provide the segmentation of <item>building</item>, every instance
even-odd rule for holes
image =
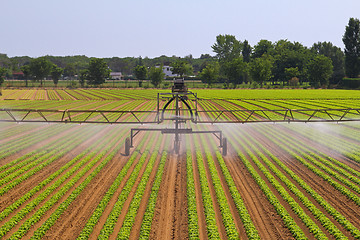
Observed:
[[[165,75],[165,77],[178,77],[178,76],[177,74],[173,74],[172,71],[172,67],[168,65],[163,65],[162,70],[163,68],[163,72]],[[157,68],[161,66],[156,66]]]
[[[110,72],[110,79],[119,80],[123,79],[122,78],[122,76],[121,72]]]

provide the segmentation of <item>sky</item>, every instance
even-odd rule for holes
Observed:
[[[240,41],[248,40],[252,46],[264,39],[275,42],[281,39],[287,39],[292,42],[297,41],[308,47],[317,42],[328,41],[343,49],[342,37],[350,17],[360,18],[360,0],[247,0],[125,0],[0,0],[0,24],[0,53],[6,53],[9,57],[20,56],[38,57],[46,55],[61,56],[84,55],[91,57],[145,57],[154,58],[162,55],[183,57],[191,54],[196,59],[202,54],[214,55],[211,46],[215,43],[217,34],[233,34]]]

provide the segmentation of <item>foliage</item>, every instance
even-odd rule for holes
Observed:
[[[226,34],[227,35],[218,35],[216,38],[216,42],[215,44],[211,46],[213,50],[216,54],[216,56],[220,63],[221,64],[225,62],[231,61],[236,58],[239,58],[241,52],[242,46],[241,42],[237,40],[235,36]]]
[[[141,65],[137,65],[133,70],[134,74],[136,78],[136,79],[141,80],[145,80],[147,75],[147,68],[145,66]]]
[[[110,71],[104,59],[98,58],[91,58],[90,61],[88,68],[88,84],[91,85],[99,85],[105,82],[105,79],[109,77]]]
[[[57,86],[58,82],[60,78],[63,73],[64,69],[61,68],[56,66],[57,65],[53,65],[51,72],[51,76],[53,81],[56,87]]]
[[[228,62],[224,63],[223,68],[223,72],[226,77],[227,77],[228,81],[226,84],[231,83],[235,86],[240,83],[241,83],[244,78],[244,76],[247,71],[247,65],[243,60],[243,58],[239,57],[240,58],[236,58]]]
[[[360,23],[359,19],[355,18],[350,18],[347,26],[346,27],[344,35],[342,40],[345,46],[345,65],[346,75],[351,78],[358,77],[358,76],[360,72]]]
[[[156,87],[159,87],[165,76],[165,75],[162,70],[162,66],[158,67],[153,66],[153,67],[150,68],[149,75],[149,79],[150,79],[152,84]]]
[[[203,81],[203,82],[207,83],[209,87],[218,79],[219,75],[219,73],[220,67],[218,62],[216,62],[212,64],[208,64],[202,71],[201,70],[200,77]]]
[[[4,76],[7,71],[7,69],[3,67],[0,67],[0,88],[4,82],[5,79]]]
[[[43,79],[48,76],[51,72],[53,64],[45,57],[38,57],[40,58],[32,59],[29,66],[30,68],[31,76],[33,76],[35,80],[40,80],[41,84],[42,87],[43,83]]]
[[[310,82],[311,85],[317,88],[318,87],[322,86],[327,87],[329,83],[329,79],[331,76],[333,72],[333,68],[331,59],[328,58],[323,55],[318,55],[312,60],[311,60],[308,66],[308,78]]]
[[[330,42],[317,42],[319,43],[315,43],[312,47],[311,50],[316,52],[318,54],[324,55],[332,60],[333,68],[333,73],[329,81],[330,84],[336,84],[340,82],[344,77],[345,75],[344,54],[340,48],[335,46]]]
[[[254,59],[250,62],[249,71],[251,76],[253,80],[260,83],[261,87],[265,81],[268,81],[272,76],[272,62],[268,57],[264,56],[263,57]]]
[[[188,76],[192,74],[193,72],[193,67],[187,62],[183,60],[177,60],[177,61],[172,63],[171,65],[172,69],[172,73],[175,74],[179,75],[182,79],[183,76]]]

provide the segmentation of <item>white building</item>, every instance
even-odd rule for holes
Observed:
[[[110,79],[121,80],[122,76],[121,72],[110,72]]]
[[[165,77],[178,77],[178,76],[177,74],[173,74],[172,71],[172,67],[167,65],[165,65],[161,68],[163,69],[163,73],[165,74]],[[161,66],[156,66],[157,68]]]

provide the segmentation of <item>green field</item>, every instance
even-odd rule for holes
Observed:
[[[221,130],[228,141],[228,154],[223,157],[217,137],[211,135],[187,135],[182,138],[180,154],[175,154],[173,147],[174,136],[152,132],[142,132],[137,135],[129,156],[124,156],[124,144],[132,127],[141,125],[18,123],[0,122],[0,239],[277,239],[360,239],[360,122],[340,123],[309,123],[199,124],[185,123],[195,130]],[[35,89],[27,90],[13,89],[3,91],[0,101],[0,108],[78,110],[153,110],[157,108],[157,93],[169,91],[150,89]],[[199,99],[198,108],[203,110],[236,109],[257,110],[347,108],[360,109],[360,91],[328,90],[220,90],[194,89]],[[157,124],[141,128],[169,127]],[[76,118],[82,119],[79,113]]]

